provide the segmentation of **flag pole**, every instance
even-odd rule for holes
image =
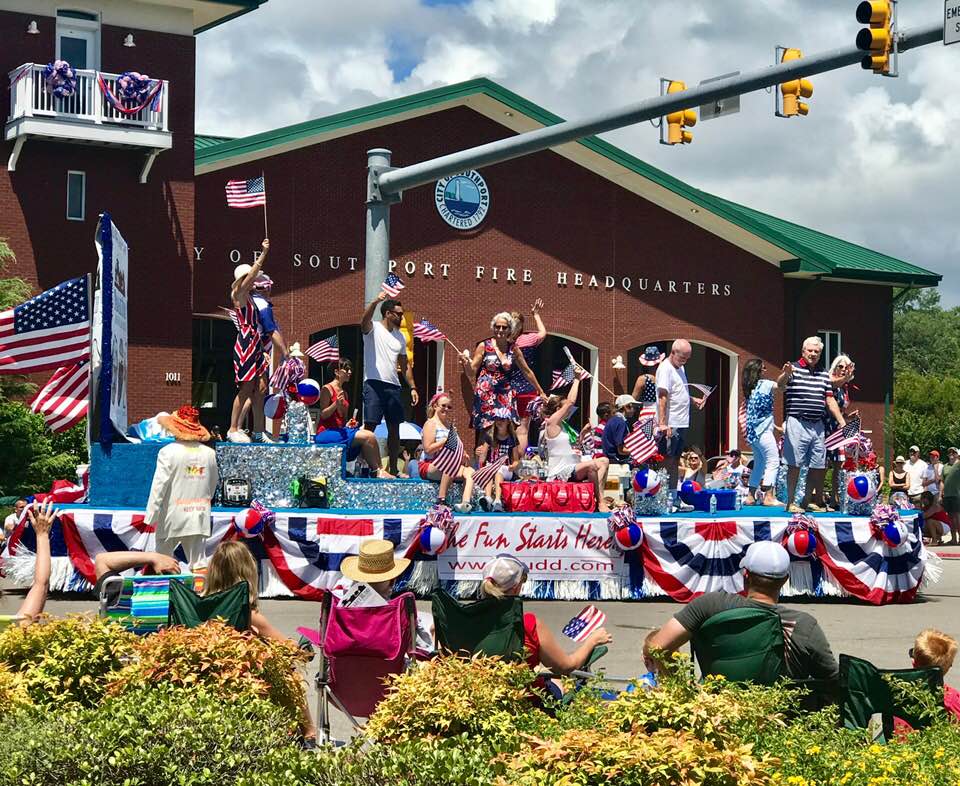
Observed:
[[[91,275],[88,271],[86,275],[87,281],[87,294],[89,329],[89,355],[87,363],[88,367],[87,420],[86,426],[87,458],[88,464],[92,459],[92,432],[91,428],[94,412],[93,357],[93,331],[94,327],[93,284]]]
[[[267,205],[266,188],[265,175],[262,169],[261,173],[261,177],[263,181],[263,187],[264,199],[263,206],[264,228],[264,237],[269,238],[268,228],[267,221]]]
[[[460,349],[447,337],[445,335],[445,340],[454,348],[458,355],[462,354]]]

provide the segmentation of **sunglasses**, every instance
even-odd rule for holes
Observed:
[[[439,405],[438,408],[440,410],[450,410],[453,408],[452,405],[448,404],[443,404],[445,405]]]
[[[510,326],[506,325],[495,325],[494,328],[495,331],[506,331],[510,330]]]

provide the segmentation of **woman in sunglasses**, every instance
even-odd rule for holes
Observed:
[[[432,466],[430,462],[444,446],[453,427],[452,416],[452,401],[449,395],[443,392],[437,392],[427,406],[428,419],[423,428],[422,435],[423,452],[421,456],[420,470],[421,476],[432,481],[439,481],[438,500],[445,501],[450,483],[454,480],[464,480],[464,488],[461,502],[453,506],[457,512],[466,513],[472,509],[471,501],[474,469],[469,466],[460,466],[455,474],[444,473]]]

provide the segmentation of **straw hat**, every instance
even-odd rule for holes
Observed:
[[[288,352],[288,356],[298,358],[304,358],[305,356],[301,349],[299,342],[294,342],[289,348]]]
[[[234,270],[234,282],[235,282],[245,277],[252,270],[252,266],[249,264],[241,264],[236,266]]]
[[[199,413],[197,409],[191,406],[182,406],[173,415],[159,415],[156,420],[163,428],[170,432],[178,439],[188,441],[206,441],[210,439],[210,435],[206,428],[199,423]]]
[[[361,543],[358,556],[349,556],[343,559],[340,566],[341,571],[344,576],[354,581],[373,582],[381,582],[397,578],[406,570],[412,560],[405,558],[395,558],[393,542],[383,540],[368,540]]]

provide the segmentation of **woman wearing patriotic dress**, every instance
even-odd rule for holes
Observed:
[[[458,467],[455,474],[445,473],[431,466],[431,462],[443,448],[446,443],[453,425],[451,415],[453,407],[452,400],[449,395],[442,391],[435,394],[430,401],[426,410],[428,419],[424,425],[421,437],[423,449],[420,459],[420,472],[422,477],[435,482],[439,482],[438,501],[445,502],[450,483],[455,480],[464,480],[464,487],[461,502],[453,506],[457,512],[466,513],[472,510],[471,500],[473,489],[474,468],[463,465]]]
[[[542,299],[538,298],[533,305],[531,311],[537,330],[524,332],[524,316],[518,312],[511,312],[515,325],[515,331],[512,337],[514,348],[519,350],[528,366],[532,366],[537,354],[537,348],[545,340],[547,333],[540,312],[544,304]],[[528,444],[528,432],[531,415],[529,409],[530,403],[538,397],[537,389],[526,378],[518,365],[514,365],[511,375],[511,385],[514,391],[520,422],[516,429],[520,455],[523,455]]]
[[[637,377],[632,393],[632,397],[641,402],[640,418],[656,414],[657,404],[657,391],[655,374],[646,372]],[[655,344],[646,347],[639,359],[640,364],[649,369],[654,369],[664,360],[665,356]]]
[[[251,401],[253,421],[253,437],[254,441],[271,442],[264,434],[264,414],[263,409],[264,393],[260,385],[260,379],[267,371],[269,362],[265,353],[260,328],[259,310],[252,297],[252,291],[269,249],[269,239],[263,239],[262,251],[253,265],[239,265],[234,271],[234,279],[231,289],[231,300],[238,332],[233,355],[235,378],[238,385],[238,392],[233,405],[227,439],[232,442],[250,442],[249,438],[240,429],[240,416],[246,402]]]

